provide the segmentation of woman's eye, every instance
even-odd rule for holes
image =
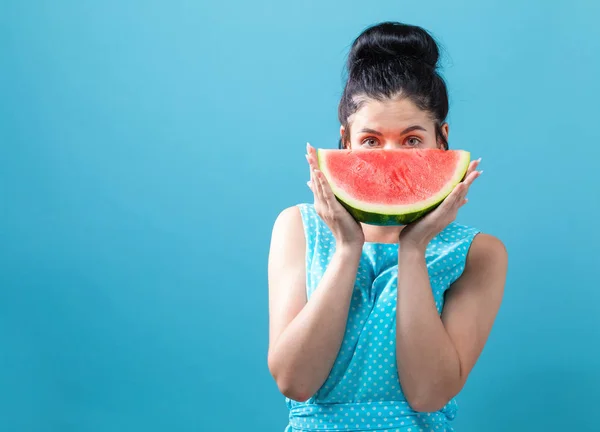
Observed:
[[[367,138],[362,141],[362,145],[364,145],[368,147],[373,147],[378,145],[378,141],[376,139],[372,138]]]
[[[421,140],[419,138],[415,137],[411,137],[406,140],[407,145],[412,146],[410,147],[418,146],[421,142]]]

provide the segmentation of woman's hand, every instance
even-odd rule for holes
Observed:
[[[424,250],[432,239],[449,224],[455,220],[458,211],[467,201],[466,196],[470,187],[474,180],[480,176],[483,171],[476,171],[481,159],[479,159],[471,162],[463,181],[456,186],[453,190],[437,208],[417,221],[407,225],[400,233],[400,244],[413,246]]]
[[[365,240],[363,231],[361,226],[341,204],[334,195],[327,180],[324,175],[319,169],[317,159],[316,150],[307,143],[307,153],[306,157],[310,167],[310,180],[308,184],[314,195],[314,203],[315,211],[328,226],[332,232],[338,245],[345,245],[353,247],[362,247]]]

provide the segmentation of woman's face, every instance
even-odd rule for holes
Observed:
[[[370,99],[363,103],[362,107],[349,118],[350,130],[350,139],[345,148],[354,149],[389,149],[400,148],[405,149],[416,148],[420,149],[431,148],[443,148],[442,144],[436,137],[435,124],[428,113],[419,109],[412,101],[406,98],[395,98],[382,101]],[[441,131],[448,137],[448,126],[445,122]],[[343,137],[344,131],[343,125],[340,131]]]

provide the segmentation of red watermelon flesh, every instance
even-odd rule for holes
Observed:
[[[380,149],[340,150],[318,149],[317,154],[319,166],[339,201],[360,221],[377,225],[394,225],[410,223],[437,207],[459,182],[464,178],[470,161],[470,153],[463,150],[417,149]]]

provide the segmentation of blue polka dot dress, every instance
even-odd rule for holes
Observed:
[[[284,432],[334,431],[409,432],[452,431],[451,421],[456,415],[457,406],[454,398],[440,411],[429,413],[416,413],[407,402],[400,386],[396,364],[396,352],[395,339],[398,244],[366,243],[363,247],[343,342],[330,374],[320,389],[308,401],[300,402],[285,398],[289,411],[289,422]],[[463,272],[469,247],[478,230],[452,223],[432,240],[426,249],[426,262],[437,309],[440,314],[444,303],[444,293]],[[335,250],[335,240],[329,228],[316,213],[312,204],[298,204],[304,224],[307,246],[306,258],[307,278],[307,296],[309,300],[320,281]]]

